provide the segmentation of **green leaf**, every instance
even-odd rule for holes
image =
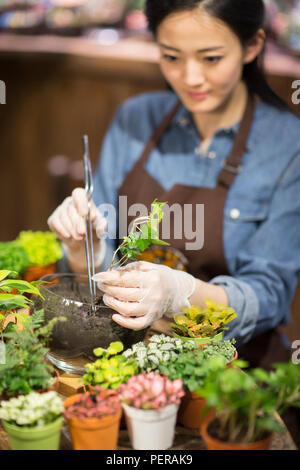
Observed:
[[[110,355],[114,355],[119,353],[123,351],[124,347],[122,343],[123,342],[112,342],[107,350],[107,351]]]
[[[2,294],[1,292],[0,297],[0,309],[5,310],[19,308],[23,308],[27,306],[31,303],[31,300],[26,298],[21,295],[7,294]]]
[[[136,244],[140,251],[143,251],[148,248],[149,244],[150,245],[152,241],[147,239],[140,238],[140,239],[136,241]]]
[[[152,239],[149,241],[153,244],[159,245],[170,246],[170,243],[163,241],[157,238],[158,239]]]
[[[12,274],[17,274],[16,272],[8,270],[0,270],[0,281],[1,281],[6,278],[9,274],[14,273]]]
[[[29,283],[30,282],[19,280],[13,280],[7,279],[4,281],[0,282],[0,291],[2,287],[6,287],[10,289],[16,289],[21,293],[29,293],[37,295],[41,297],[42,297],[39,290],[34,286]]]
[[[95,348],[93,351],[93,352],[96,357],[100,357],[104,355],[105,352],[106,354],[106,350],[100,347],[99,348]]]

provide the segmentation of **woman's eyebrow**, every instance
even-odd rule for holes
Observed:
[[[216,46],[207,48],[201,49],[196,51],[201,53],[206,52],[218,50],[223,49],[225,48],[222,46]],[[180,50],[171,46],[166,45],[162,43],[158,43],[158,45],[166,49],[171,50],[177,52],[181,52]]]

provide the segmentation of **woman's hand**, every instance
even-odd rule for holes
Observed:
[[[74,271],[81,272],[86,270],[85,247],[84,241],[86,229],[85,226],[85,221],[88,214],[88,201],[86,191],[82,188],[77,188],[72,192],[72,196],[68,197],[59,205],[48,219],[49,228],[53,231],[62,242],[70,265]],[[104,258],[105,246],[105,241],[101,239],[107,228],[107,221],[97,208],[92,200],[90,203],[90,212],[94,235],[93,237],[94,245],[95,265],[99,267]]]
[[[98,284],[98,288],[104,292],[103,300],[105,304],[118,312],[112,316],[112,319],[123,327],[138,330],[145,328],[166,314],[171,317],[176,314],[180,313],[181,309],[190,306],[189,299],[195,289],[196,281],[194,277],[190,274],[161,265],[141,261],[130,263],[128,266],[109,271],[96,274],[93,278]]]

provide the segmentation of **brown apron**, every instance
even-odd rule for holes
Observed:
[[[246,108],[233,144],[232,150],[227,158],[219,175],[216,188],[195,187],[179,184],[174,185],[171,189],[166,191],[160,184],[149,175],[145,169],[145,165],[151,152],[157,145],[162,136],[169,126],[180,106],[180,102],[175,105],[165,117],[148,142],[141,156],[125,179],[119,191],[119,196],[127,196],[127,202],[128,206],[138,203],[144,204],[150,210],[151,204],[155,198],[163,202],[167,201],[170,208],[174,204],[191,204],[194,210],[197,204],[204,204],[204,247],[199,250],[185,250],[185,244],[192,241],[184,237],[183,219],[180,229],[183,236],[179,239],[174,238],[175,229],[174,226],[176,222],[172,213],[170,213],[170,226],[174,228],[170,230],[170,237],[167,241],[174,247],[183,252],[188,260],[188,271],[205,282],[218,275],[230,275],[225,258],[223,244],[223,230],[224,208],[228,192],[239,170],[252,124],[255,106],[255,100],[249,96]],[[119,219],[123,227],[128,225],[135,217],[129,217],[124,213],[119,213]],[[196,211],[193,211],[193,218]]]

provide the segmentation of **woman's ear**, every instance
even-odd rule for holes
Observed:
[[[265,42],[266,36],[266,35],[263,29],[259,29],[251,40],[248,41],[244,48],[244,55],[243,60],[244,64],[250,63],[254,60],[255,60],[262,50]]]

